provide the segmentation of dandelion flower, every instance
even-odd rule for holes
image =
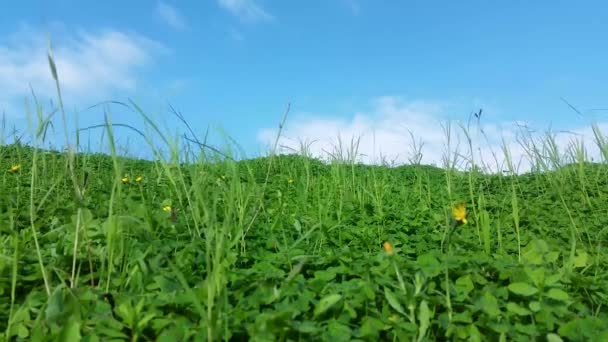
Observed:
[[[382,244],[382,246],[385,252],[389,255],[393,254],[394,251],[393,248],[392,244],[387,240],[385,240]]]
[[[123,184],[125,184],[129,182],[129,180],[128,176],[125,175],[121,180]]]
[[[142,176],[138,176],[137,178],[136,176],[135,182],[139,182],[138,183],[142,181],[143,179],[143,177]]]
[[[467,215],[465,203],[464,202],[457,205],[452,208],[452,215],[456,222],[460,224],[467,224]]]
[[[9,172],[13,172],[13,173],[17,172],[21,169],[21,165],[19,164],[15,164],[17,165],[12,165],[10,169],[9,168]]]
[[[164,206],[163,206],[162,210],[166,212],[170,212],[172,209],[170,205],[166,205]]]

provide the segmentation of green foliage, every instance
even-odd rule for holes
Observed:
[[[6,341],[115,341],[296,340],[371,341],[415,340],[490,341],[499,340],[608,341],[608,254],[605,247],[608,240],[608,170],[604,164],[584,164],[582,168],[569,168],[514,177],[461,173],[426,166],[376,167],[347,163],[328,163],[297,156],[277,156],[269,169],[267,157],[241,161],[202,161],[183,165],[118,158],[95,154],[74,155],[74,180],[69,175],[65,154],[35,150],[14,145],[1,147],[2,191],[0,195],[0,326]],[[469,202],[468,224],[456,224],[450,217],[452,204],[462,200]],[[382,249],[382,241],[391,241],[393,251],[388,253]],[[42,271],[47,275],[51,291],[47,294]],[[16,172],[8,171],[17,161],[22,167]],[[576,171],[577,177],[563,176]]]

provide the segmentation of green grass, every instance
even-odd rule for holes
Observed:
[[[300,155],[278,155],[235,162],[216,149],[211,155],[205,141],[176,139],[163,132],[145,111],[133,103],[123,104],[142,117],[146,131],[114,123],[106,107],[104,124],[90,129],[102,129],[109,154],[81,153],[70,146],[82,146],[80,132],[70,137],[59,89],[58,73],[50,56],[50,67],[57,84],[60,114],[69,148],[61,153],[43,149],[55,112],[45,115],[40,105],[27,112],[31,125],[31,143],[2,145],[0,153],[0,341],[216,341],[220,340],[285,341],[608,341],[608,165],[608,140],[596,125],[592,127],[603,162],[589,163],[583,144],[572,143],[563,155],[551,134],[539,141],[526,136],[520,141],[533,163],[532,172],[520,175],[505,143],[502,152],[507,164],[495,166],[508,172],[492,174],[482,171],[489,161],[475,159],[470,127],[462,127],[469,152],[461,154],[454,145],[450,125],[443,127],[447,139],[443,168],[420,165],[422,145],[414,141],[413,165],[395,167],[358,165],[358,139],[336,147],[328,163],[310,158],[309,145],[302,143]],[[132,128],[147,143],[155,161],[137,160],[120,155],[114,128]],[[461,225],[452,218],[452,207],[466,201],[469,222]],[[382,248],[385,240],[395,248],[390,254]],[[159,151],[156,142],[161,142],[166,151]]]
[[[301,156],[281,156],[240,161],[200,161],[176,166],[169,162],[154,162],[97,154],[74,154],[50,152],[19,145],[4,145],[0,151],[3,189],[0,200],[1,253],[0,258],[0,320],[5,340],[54,340],[82,336],[84,340],[361,340],[557,340],[605,340],[608,336],[608,254],[605,248],[608,237],[608,169],[605,164],[579,163],[548,172],[511,176],[461,172],[426,166],[370,166],[341,162],[327,163]],[[469,223],[456,226],[450,216],[452,204],[468,201]],[[380,246],[385,239],[393,244],[396,253],[388,256]],[[20,172],[8,171],[13,164],[21,164]]]

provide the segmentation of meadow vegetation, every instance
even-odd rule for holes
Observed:
[[[608,142],[595,125],[596,143],[604,159],[598,162],[588,161],[582,145],[574,144],[561,155],[550,135],[543,141],[527,140],[526,150],[534,167],[527,173],[518,173],[505,148],[505,172],[488,173],[469,156],[447,150],[443,167],[419,165],[365,165],[358,163],[356,147],[339,151],[329,160],[313,159],[305,148],[299,154],[277,155],[237,161],[184,140],[168,138],[140,108],[133,106],[157,138],[145,135],[155,160],[138,160],[117,154],[110,114],[105,122],[107,154],[68,150],[60,152],[39,148],[51,121],[38,105],[31,117],[38,117],[30,144],[15,142],[0,147],[0,331],[0,341],[206,341],[228,340],[277,341],[608,341]],[[169,154],[157,151],[151,141],[165,141]]]

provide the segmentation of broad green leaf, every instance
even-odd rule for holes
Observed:
[[[154,281],[158,285],[162,292],[167,293],[172,293],[181,290],[180,284],[173,278],[171,278],[160,274],[153,277]]]
[[[338,321],[334,320],[328,324],[327,328],[327,332],[332,342],[342,342],[342,341],[346,342],[352,340],[352,332],[351,328],[347,325]]]
[[[435,255],[428,253],[426,254],[422,254],[417,257],[417,264],[427,278],[432,278],[438,275],[442,272],[442,265],[437,259]]]
[[[430,325],[430,312],[427,301],[426,300],[422,300],[419,307],[419,312],[418,317],[419,323],[418,342],[419,342],[423,339],[426,334],[426,332]]]
[[[540,265],[544,263],[543,258],[544,254],[548,252],[549,248],[547,244],[544,240],[537,239],[532,241],[523,249],[522,254],[522,261],[527,264]]]
[[[75,341],[79,341],[82,337],[80,333],[80,322],[76,318],[72,317],[67,322],[64,326],[59,337],[59,341],[70,342]]]
[[[322,270],[318,271],[317,270],[314,274],[314,278],[318,280],[321,280],[325,282],[328,282],[332,280],[336,277],[336,273],[332,271]]]
[[[386,299],[391,307],[398,312],[403,315],[406,315],[404,310],[402,306],[399,302],[394,293],[389,289],[385,287],[384,290],[384,294]]]
[[[481,302],[482,310],[491,317],[493,318],[498,316],[501,312],[498,305],[498,301],[497,301],[496,297],[489,292],[486,291],[481,299]]]
[[[556,251],[549,251],[551,252],[547,252],[544,256],[544,262],[547,263],[552,263],[559,259],[560,253]]]
[[[298,331],[302,333],[308,333],[308,334],[317,332],[320,330],[319,328],[314,321],[311,321],[307,320],[298,324],[295,328]]]
[[[561,273],[557,273],[546,277],[545,282],[544,281],[545,286],[550,286],[555,284],[561,280],[562,275]]]
[[[45,310],[45,315],[47,322],[57,324],[60,319],[65,316],[65,310],[64,295],[63,286],[57,286],[49,298],[47,306]]]
[[[569,294],[564,291],[560,289],[556,288],[551,288],[545,295],[548,297],[555,300],[562,301],[567,301],[569,298]]]
[[[547,342],[563,342],[563,339],[558,335],[554,333],[548,333],[546,336]]]
[[[523,307],[518,304],[513,302],[508,302],[510,303],[507,303],[506,307],[508,311],[521,316],[526,316],[531,314],[531,311]]]
[[[481,342],[482,340],[482,336],[479,330],[474,324],[470,324],[469,327],[468,331],[469,333],[468,341],[477,342]]]
[[[532,281],[537,288],[541,287],[544,283],[545,277],[545,270],[542,268],[537,268],[525,267],[525,272]]]
[[[458,293],[466,296],[467,295],[474,289],[474,285],[470,275],[466,275],[458,278],[455,283],[456,287],[456,290]]]
[[[521,282],[517,282],[509,284],[508,289],[512,292],[519,295],[525,296],[529,296],[533,295],[538,292],[538,289],[531,285],[527,283]]]
[[[17,336],[23,339],[27,338],[29,336],[29,332],[27,328],[24,324],[19,324],[17,327]]]
[[[588,260],[588,253],[586,252],[580,252],[574,259],[574,266],[578,268],[587,266]]]
[[[469,311],[465,311],[461,312],[453,313],[452,322],[467,323],[472,323],[473,321],[472,317],[471,316],[471,312]]]
[[[372,340],[378,340],[380,330],[382,330],[385,324],[379,319],[367,316],[362,319],[362,323],[359,332],[360,337],[365,337]]]
[[[507,333],[512,330],[512,326],[506,321],[503,321],[499,322],[495,320],[496,321],[490,322],[488,323],[488,327],[489,327],[494,331],[501,334],[506,333]]]
[[[339,301],[342,299],[342,295],[338,294],[331,294],[322,298],[317,305],[314,310],[314,316],[316,317],[321,314],[325,312]]]
[[[538,312],[542,309],[541,308],[540,302],[537,301],[533,301],[529,303],[529,308],[534,312]]]

